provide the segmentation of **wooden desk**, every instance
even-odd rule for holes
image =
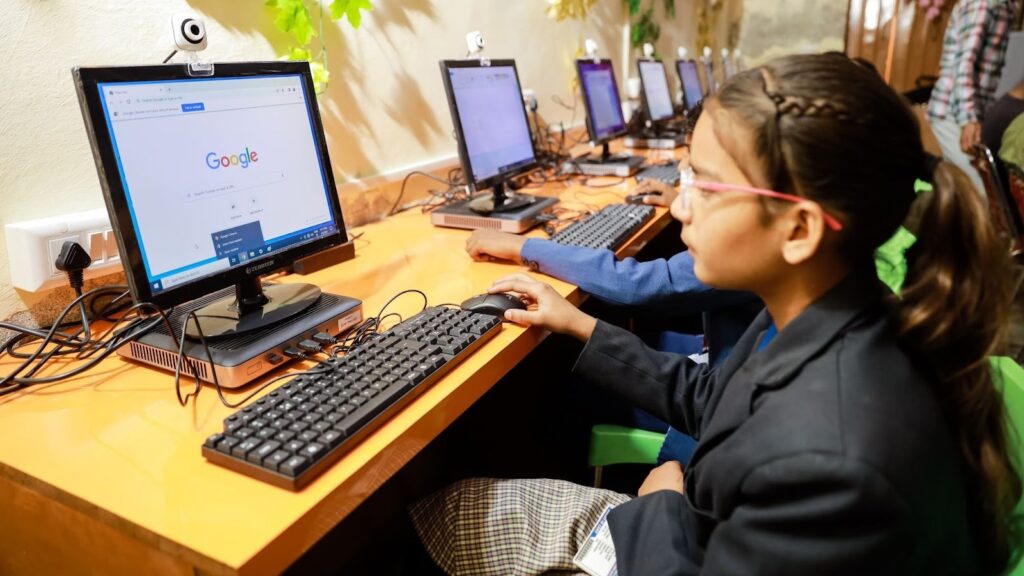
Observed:
[[[506,325],[504,330],[298,494],[283,490],[206,462],[199,452],[204,438],[222,429],[222,420],[234,411],[221,405],[213,389],[205,389],[195,402],[182,409],[175,400],[172,375],[112,357],[86,374],[54,385],[36,386],[0,399],[0,574],[110,574],[131,573],[178,574],[269,574],[281,572],[347,515],[469,407],[543,339],[542,331]],[[456,302],[483,292],[495,279],[523,268],[505,263],[474,263],[463,251],[468,231],[435,228],[417,208],[362,229],[355,259],[306,277],[282,277],[281,282],[313,282],[327,291],[363,299],[365,315],[374,314],[391,296],[408,287],[423,290],[433,304]],[[543,192],[560,195],[567,207],[581,199],[596,206],[618,201],[634,186],[632,179],[620,186],[596,190],[551,183]],[[632,253],[670,222],[667,212],[660,208],[655,218],[620,251]],[[417,295],[407,295],[388,309],[409,316],[422,306]],[[584,296],[574,286],[551,279],[552,286],[577,304]],[[15,364],[10,358],[0,361],[0,373]]]

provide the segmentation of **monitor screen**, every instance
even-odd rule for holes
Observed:
[[[247,65],[217,65],[218,75],[201,79],[155,70],[172,67],[79,69],[81,97],[91,120],[89,124],[114,226],[143,300],[160,301],[160,295],[222,275],[222,280],[197,295],[233,284],[241,277],[263,274],[346,239],[339,205],[306,64],[274,72],[274,62],[254,73],[243,73]]]
[[[638,65],[643,93],[643,99],[650,121],[657,122],[673,118],[674,114],[671,92],[668,84],[667,77],[663,63],[655,60],[639,60]]]
[[[677,63],[677,70],[683,90],[684,101],[687,112],[703,99],[703,97],[697,65],[693,60],[679,60]]]
[[[577,66],[580,83],[582,87],[590,132],[590,137],[593,142],[603,142],[622,135],[627,131],[611,60],[577,60]]]
[[[705,94],[709,95],[717,92],[717,88],[714,73],[714,68],[710,59],[707,59],[704,63],[705,87],[706,87]]]
[[[442,61],[442,71],[445,76],[454,123],[459,136],[465,169],[470,181],[480,187],[485,187],[499,180],[516,175],[536,165],[534,149],[516,69],[512,61],[492,60],[489,66],[482,66],[479,61]]]

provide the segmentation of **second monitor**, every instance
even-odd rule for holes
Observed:
[[[622,110],[621,102],[612,64],[609,59],[583,59],[576,62],[578,76],[582,90],[586,114],[586,123],[590,140],[592,146],[601,146],[601,152],[575,158],[566,164],[566,170],[594,176],[612,175],[625,177],[633,174],[643,162],[643,158],[626,154],[610,154],[609,142],[625,135],[627,131],[627,126]]]
[[[626,147],[642,148],[673,149],[683,145],[685,141],[683,131],[671,125],[677,120],[664,64],[659,60],[642,59],[637,62],[640,79],[643,110],[646,117],[647,128],[630,135],[623,141]]]
[[[460,161],[467,181],[473,191],[491,190],[477,195],[467,201],[443,207],[432,212],[432,222],[437,225],[461,228],[494,228],[516,233],[527,230],[537,223],[537,215],[556,203],[557,199],[514,193],[509,190],[510,180],[538,167],[514,60],[448,60],[439,62],[457,138]]]

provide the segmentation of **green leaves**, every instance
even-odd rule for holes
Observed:
[[[276,9],[277,13],[275,20],[275,25],[284,32],[292,34],[298,43],[303,46],[307,44],[317,35],[310,19],[308,10],[303,0],[267,0],[265,4]]]
[[[642,13],[640,17],[631,26],[631,45],[635,48],[642,47],[644,43],[650,42],[655,43],[660,36],[660,25],[653,20],[653,7],[650,7]]]
[[[675,0],[664,0],[664,8],[665,12],[671,19],[675,19],[676,15],[676,9]]]
[[[322,47],[315,59],[308,47],[312,39],[318,35],[309,14],[309,6],[319,8],[325,0],[266,0],[265,5],[276,10],[275,24],[280,30],[293,36],[298,44],[289,51],[286,57],[290,60],[309,62],[314,82],[318,95],[326,89],[330,75],[325,65],[326,59],[326,46]],[[372,11],[372,0],[332,0],[330,6],[331,20],[347,19],[352,28],[360,28],[363,11]]]
[[[631,45],[636,49],[648,42],[655,43],[660,36],[661,29],[659,24],[654,19],[654,11],[657,0],[652,0],[646,9],[642,10],[643,0],[622,0],[628,7],[630,16],[640,16],[631,23],[630,30]],[[676,18],[676,9],[675,0],[662,0],[662,5],[668,18],[672,19]]]
[[[352,27],[357,29],[361,26],[362,11],[372,11],[372,5],[370,0],[332,0],[330,7],[332,19],[337,20],[345,16]]]
[[[310,50],[300,47],[293,47],[287,56],[288,60],[299,61],[305,61],[309,62],[312,76],[317,94],[321,94],[326,90],[330,75],[323,62],[314,59]]]

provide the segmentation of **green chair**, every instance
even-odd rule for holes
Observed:
[[[1007,357],[992,357],[990,361],[996,386],[1002,391],[1009,418],[1009,427],[1011,431],[1010,445],[1016,457],[1016,461],[1019,471],[1024,463],[1024,369],[1011,358]],[[1016,552],[1016,567],[1007,571],[1006,576],[1024,576],[1024,564],[1021,560],[1024,549],[1019,548]],[[1024,498],[1016,506],[1015,513],[1019,522],[1024,522]]]
[[[624,463],[655,464],[665,435],[660,433],[613,425],[595,425],[591,432],[589,463],[594,469],[594,487],[600,487],[603,466]],[[992,357],[990,361],[996,386],[1002,391],[1007,409],[1011,434],[1010,444],[1019,467],[1024,463],[1024,369],[1010,357]],[[1024,561],[1020,561],[1024,549],[1018,549],[1016,566],[1007,571],[1006,576],[1024,576]],[[1024,499],[1017,506],[1015,513],[1024,523]]]
[[[589,454],[589,465],[594,468],[594,487],[600,487],[603,466],[626,463],[645,464],[655,464],[666,434],[615,425],[599,424],[592,427]]]

